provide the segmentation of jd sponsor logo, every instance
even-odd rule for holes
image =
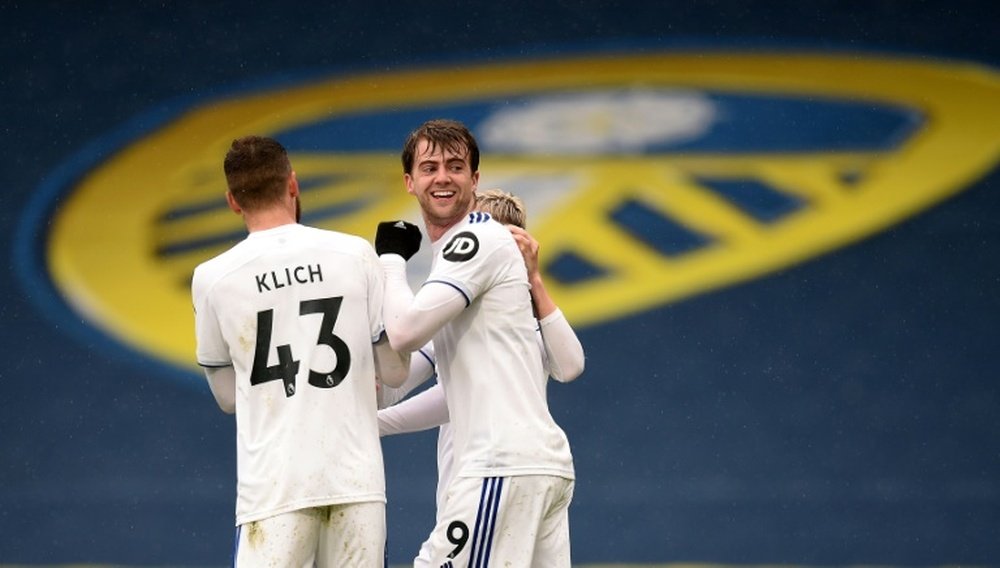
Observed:
[[[479,243],[476,235],[470,232],[461,232],[453,237],[446,245],[442,252],[444,259],[454,262],[462,262],[473,258],[479,249]]]
[[[870,57],[860,54],[712,53],[659,53],[599,55],[327,77],[271,90],[257,90],[180,108],[158,127],[134,132],[129,142],[110,155],[94,156],[92,169],[67,177],[52,218],[39,220],[38,234],[47,231],[44,270],[79,317],[142,353],[193,370],[194,344],[189,282],[194,265],[230,246],[245,234],[240,219],[226,209],[221,162],[231,139],[250,133],[274,135],[290,149],[302,191],[303,222],[371,237],[379,220],[420,220],[414,199],[405,192],[398,156],[405,135],[426,118],[452,117],[473,128],[484,149],[480,187],[499,187],[521,196],[528,208],[528,227],[543,245],[541,263],[550,291],[574,325],[595,324],[752,278],[804,261],[882,230],[966,188],[996,164],[1000,150],[1000,77],[988,68],[958,62]],[[468,243],[455,241],[452,254],[464,255]]]

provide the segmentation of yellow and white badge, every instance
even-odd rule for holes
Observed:
[[[157,128],[144,132],[71,183],[52,218],[46,254],[50,276],[73,309],[106,333],[144,354],[183,368],[194,368],[193,320],[189,284],[192,268],[244,236],[242,221],[225,207],[222,160],[232,139],[249,133],[274,136],[287,146],[302,187],[304,223],[372,237],[379,220],[417,217],[415,201],[404,190],[399,154],[405,135],[426,119],[442,117],[461,119],[476,133],[483,150],[481,187],[500,187],[526,200],[529,229],[542,245],[542,264],[550,291],[574,326],[595,324],[773,272],[871,235],[962,191],[997,164],[1000,147],[1000,75],[989,68],[952,61],[806,53],[712,53],[611,54],[322,77],[292,85],[248,91],[191,105]]]

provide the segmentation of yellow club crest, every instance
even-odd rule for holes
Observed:
[[[47,254],[51,277],[70,304],[93,324],[140,352],[182,367],[194,368],[194,341],[189,279],[194,266],[244,236],[241,220],[225,208],[221,161],[232,139],[250,133],[273,135],[288,147],[303,190],[304,223],[372,237],[377,221],[416,216],[415,204],[404,188],[398,156],[405,134],[425,119],[444,116],[463,120],[476,132],[484,149],[481,187],[501,187],[522,197],[528,205],[529,228],[542,244],[542,262],[552,294],[574,325],[595,324],[775,271],[871,235],[964,189],[996,164],[1000,151],[1000,77],[988,68],[947,61],[842,55],[714,52],[606,55],[328,77],[271,90],[260,90],[192,105],[155,130],[146,131],[68,186],[51,226]]]

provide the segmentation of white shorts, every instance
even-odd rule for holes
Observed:
[[[571,564],[568,510],[572,497],[574,484],[572,480],[552,476],[531,475],[527,476],[480,478],[460,477],[453,479],[445,497],[444,510],[439,512],[437,524],[414,562],[414,567],[446,568],[472,566],[485,568],[510,566],[538,568],[570,568]]]
[[[280,566],[292,568],[355,568],[359,566],[381,567],[385,562],[385,543],[386,539],[385,504],[380,502],[363,502],[302,509],[237,526],[234,568],[254,568]]]

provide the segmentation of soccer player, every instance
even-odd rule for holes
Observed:
[[[236,414],[237,434],[236,566],[243,568],[273,566],[353,567],[383,565],[385,541],[385,492],[383,463],[376,419],[376,375],[385,385],[400,386],[407,376],[410,357],[391,350],[382,329],[383,273],[371,244],[361,237],[299,225],[299,186],[284,147],[272,138],[250,136],[234,140],[224,160],[228,206],[242,216],[250,235],[229,250],[197,266],[191,286],[196,316],[197,361],[205,370],[214,397],[223,411]]]
[[[525,231],[526,213],[522,200],[511,194],[495,188],[476,194],[476,210],[488,213],[497,221],[508,226],[518,243],[528,269],[532,297],[539,320],[537,339],[543,343],[544,366],[547,372],[559,382],[570,382],[582,373],[584,366],[584,354],[582,346],[562,313],[547,294],[538,271],[538,243]],[[452,458],[452,439],[444,394],[440,384],[435,385],[393,406],[379,410],[379,429],[382,436],[423,430],[439,426],[437,447],[438,485],[436,495],[437,511],[443,510],[444,492],[453,477]],[[432,342],[420,349],[421,357],[414,357],[411,362],[410,375],[402,387],[395,389],[383,389],[383,402],[393,404],[432,376],[434,371],[433,346]],[[430,567],[430,549],[428,540],[423,542],[414,562],[416,568]]]
[[[574,487],[573,461],[567,437],[551,416],[546,399],[547,378],[538,341],[525,262],[511,232],[484,213],[474,211],[479,174],[479,149],[475,138],[463,124],[448,119],[425,122],[407,138],[401,155],[407,191],[417,198],[434,253],[430,275],[416,295],[408,288],[405,261],[419,249],[420,229],[402,221],[379,223],[375,245],[386,273],[385,326],[392,346],[401,351],[416,350],[433,338],[438,379],[444,391],[452,432],[455,475],[447,488],[443,506],[429,540],[431,566],[493,565],[571,567],[568,510]]]

